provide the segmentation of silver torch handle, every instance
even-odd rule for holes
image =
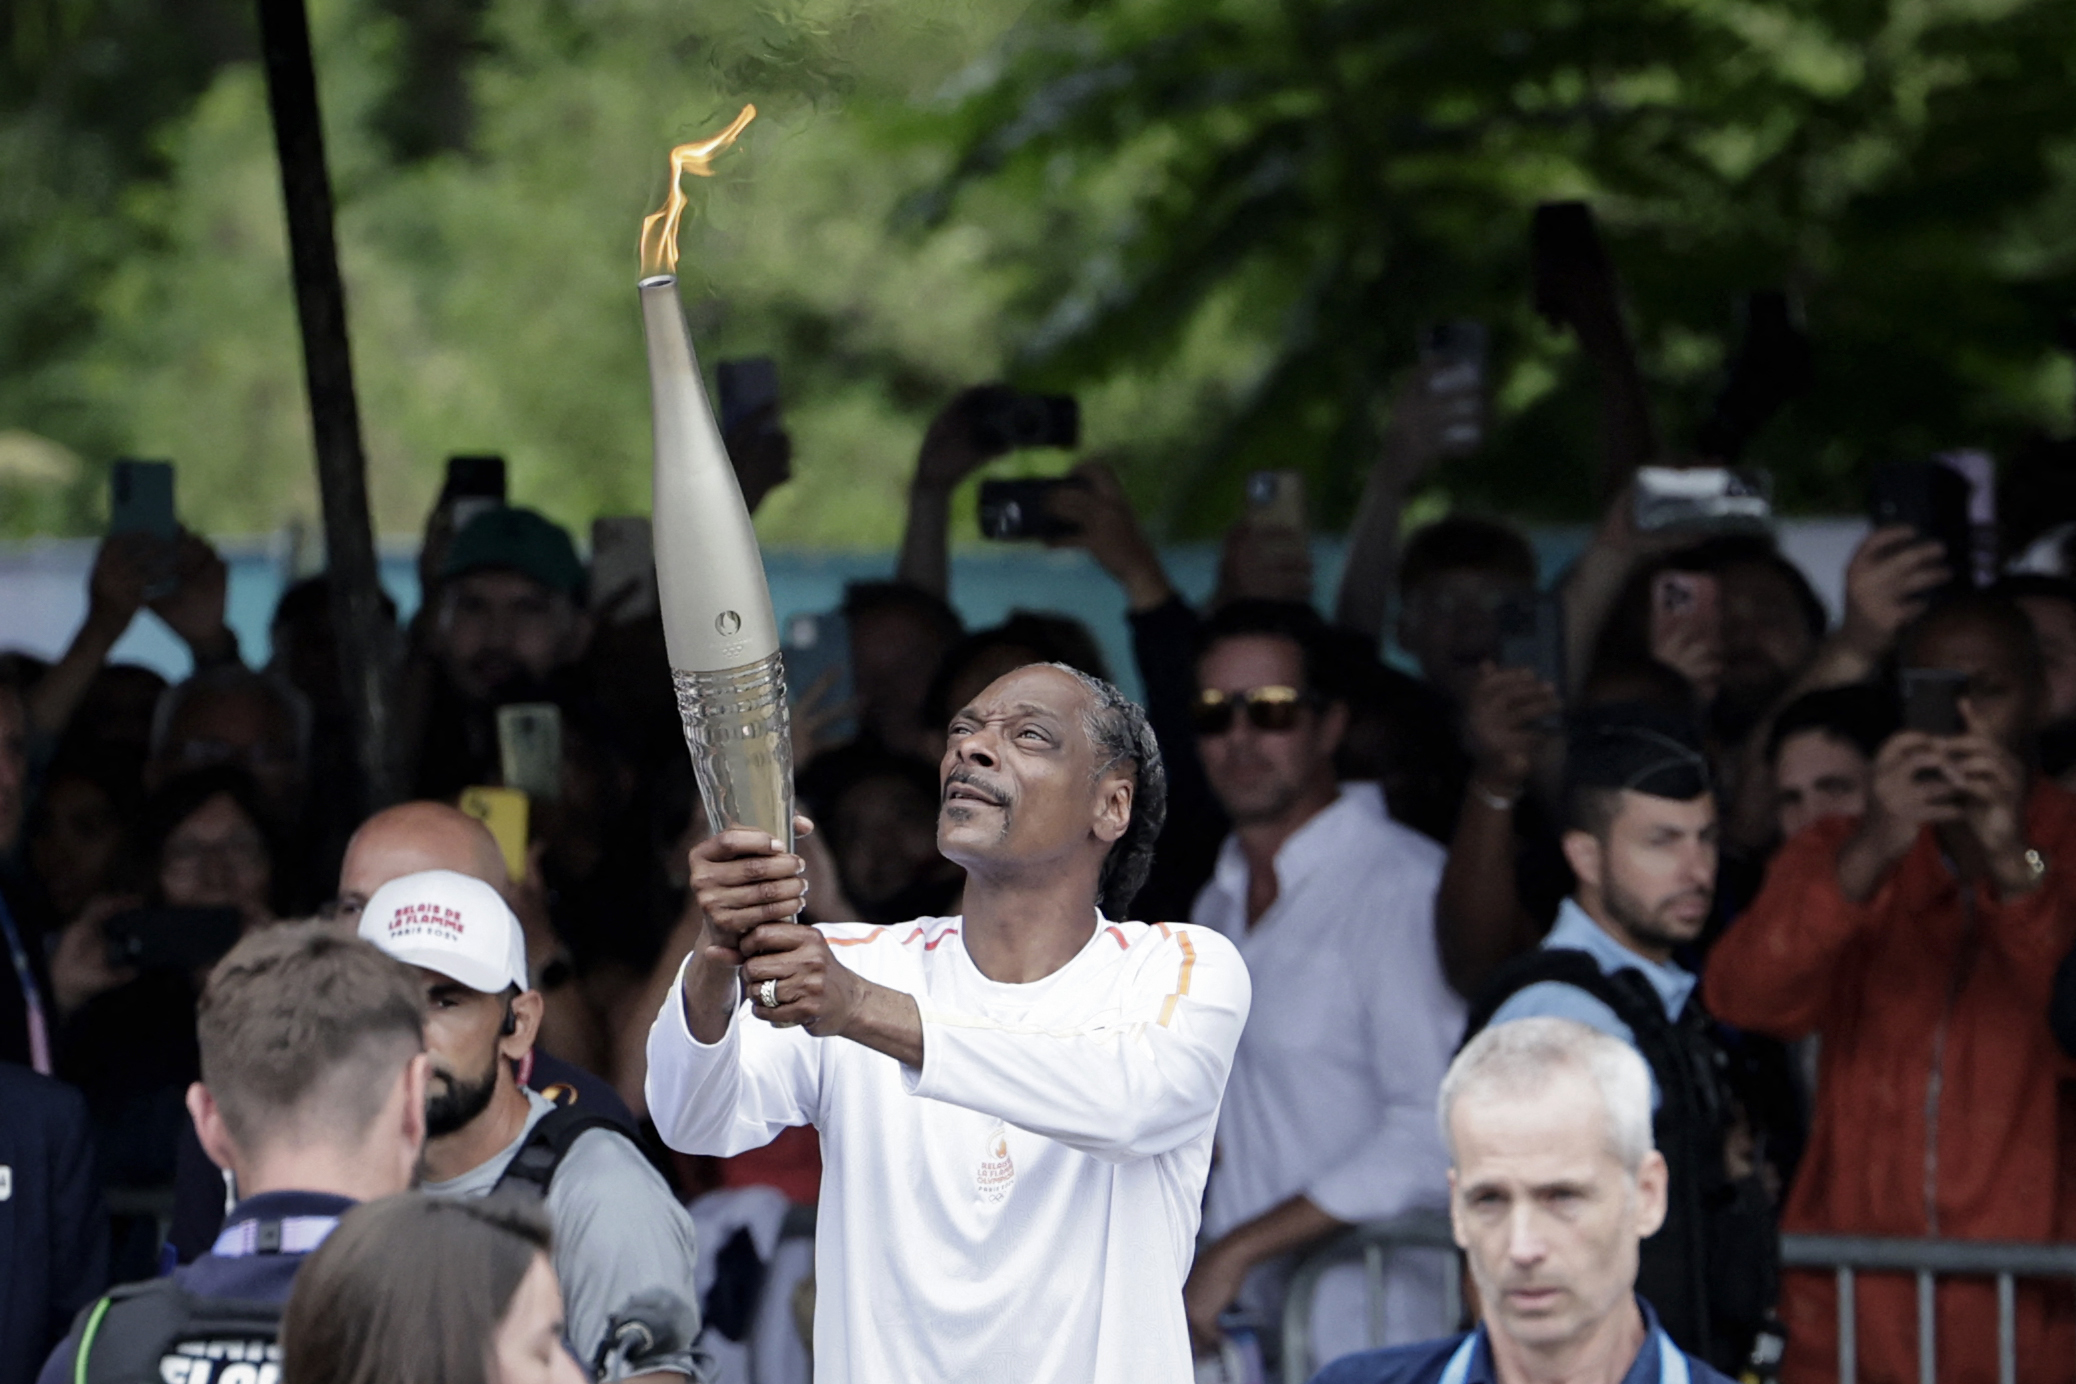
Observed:
[[[709,823],[717,830],[726,825],[743,825],[766,831],[791,848],[793,837],[793,767],[787,691],[782,653],[776,652],[757,662],[717,672],[704,673],[672,668],[678,708]]]

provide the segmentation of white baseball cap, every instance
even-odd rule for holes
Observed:
[[[357,934],[400,961],[439,973],[486,995],[500,993],[509,987],[528,988],[528,972],[523,931],[515,915],[495,888],[478,879],[448,870],[430,870],[395,878],[377,889],[361,913]]]

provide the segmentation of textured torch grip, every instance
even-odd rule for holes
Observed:
[[[672,671],[681,719],[711,829],[742,825],[767,832],[791,848],[793,841],[792,749],[783,656],[777,652],[760,661],[716,672]]]

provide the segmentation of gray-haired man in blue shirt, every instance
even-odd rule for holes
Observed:
[[[1450,1154],[1451,1221],[1483,1304],[1482,1325],[1468,1334],[1343,1357],[1319,1373],[1313,1384],[1648,1384],[1726,1384],[1725,1376],[1677,1347],[1635,1289],[1641,1243],[1661,1225],[1667,1211],[1668,1165],[1652,1144],[1649,1074],[1633,1048],[1572,1020],[1536,1018],[1489,1026],[1457,1056],[1442,1084],[1437,1107]]]

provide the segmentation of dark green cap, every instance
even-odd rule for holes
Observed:
[[[534,510],[516,507],[498,507],[479,514],[454,538],[440,570],[444,580],[486,569],[505,569],[519,572],[544,586],[580,602],[583,598],[586,572],[568,532]]]

